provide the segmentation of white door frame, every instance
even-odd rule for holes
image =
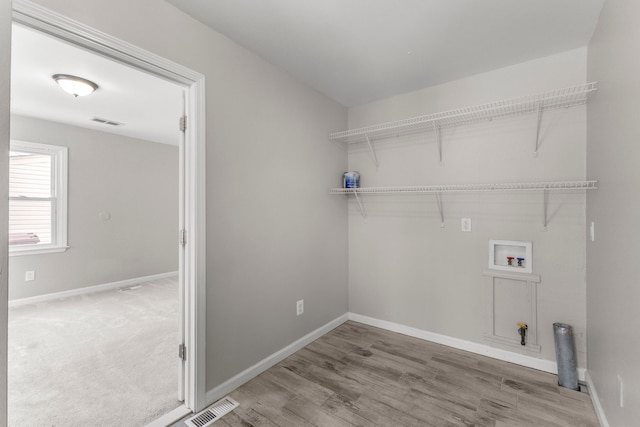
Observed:
[[[13,21],[79,46],[101,55],[181,85],[185,87],[185,108],[188,119],[184,145],[181,149],[181,175],[183,183],[180,189],[181,228],[185,230],[186,244],[181,255],[180,279],[184,285],[184,314],[183,322],[186,356],[184,378],[185,406],[196,413],[205,407],[205,278],[205,236],[205,83],[204,76],[178,64],[61,15],[27,0],[12,0]]]

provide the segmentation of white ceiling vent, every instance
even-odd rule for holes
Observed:
[[[121,123],[105,119],[97,117],[94,117],[90,120],[92,121],[103,124],[114,126],[121,126],[124,124],[122,123]]]
[[[224,397],[205,410],[186,421],[186,425],[193,427],[205,427],[211,425],[220,418],[239,406],[239,403],[229,397]]]

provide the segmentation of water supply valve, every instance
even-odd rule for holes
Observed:
[[[511,266],[513,265],[513,261],[514,257],[510,257],[512,256],[508,257],[507,258],[507,263],[510,267]]]
[[[526,341],[525,343],[526,337],[526,332],[528,328],[528,327],[526,323],[518,323],[518,328],[519,326],[518,333],[520,334],[521,340],[520,342],[522,346],[526,345]]]
[[[525,259],[526,258],[517,258],[517,263],[518,267],[523,267],[523,263]]]

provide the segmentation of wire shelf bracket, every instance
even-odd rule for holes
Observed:
[[[548,218],[548,190],[544,189],[546,190],[543,190],[543,231],[547,232]]]
[[[438,123],[434,123],[434,129],[437,142],[439,158],[439,162],[442,166],[443,161],[442,144],[441,132],[441,128],[439,124]]]
[[[543,110],[542,103],[538,103],[537,112],[537,116],[536,133],[534,149],[533,153],[533,157],[537,157],[538,156],[538,152],[540,136],[540,131],[541,127],[542,117]]]
[[[538,153],[541,131],[541,120],[544,112],[553,109],[566,108],[586,104],[591,93],[597,90],[597,82],[591,82],[586,84],[558,89],[536,94],[502,100],[416,117],[404,119],[331,133],[328,140],[351,144],[364,142],[368,144],[377,168],[378,162],[373,145],[374,139],[389,138],[418,132],[435,131],[440,161],[442,163],[441,128],[458,126],[483,121],[516,116],[526,114],[536,114],[537,118],[534,157]]]
[[[363,204],[358,195],[358,191],[354,189],[353,192],[354,195],[360,210],[362,218],[365,223],[367,223],[367,217],[366,212],[364,208]]]
[[[436,201],[440,216],[441,222],[441,223],[440,227],[443,228],[445,227],[444,216],[443,207],[441,199],[440,193],[435,193]]]
[[[379,162],[377,158],[376,152],[373,145],[370,140],[369,136],[365,133],[364,135],[367,143],[374,162],[376,169],[379,168]]]
[[[561,181],[545,182],[511,183],[469,184],[440,185],[430,186],[407,186],[385,187],[335,188],[329,190],[329,194],[336,195],[354,195],[358,204],[363,220],[367,223],[367,216],[360,196],[370,194],[384,195],[389,194],[434,194],[441,222],[441,228],[445,227],[445,221],[442,197],[444,193],[503,192],[542,191],[542,219],[543,231],[547,231],[549,219],[548,214],[548,200],[550,191],[563,191],[594,190],[598,188],[598,181],[591,180],[587,181]]]

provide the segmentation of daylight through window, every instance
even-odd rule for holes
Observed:
[[[10,253],[14,255],[62,251],[66,249],[66,209],[67,149],[64,147],[18,141],[11,141],[9,173],[9,239]]]

